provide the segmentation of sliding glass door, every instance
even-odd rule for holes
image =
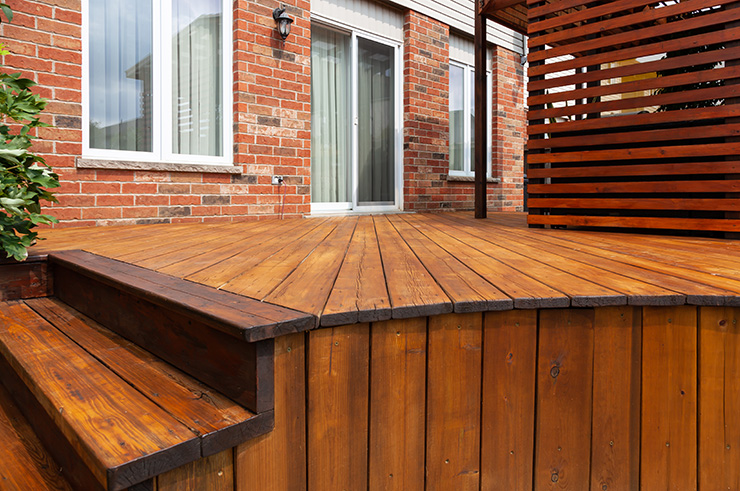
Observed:
[[[398,170],[400,134],[399,111],[398,47],[352,33],[346,33],[314,25],[312,31],[312,157],[311,172],[312,211],[320,211],[393,209],[399,207]]]

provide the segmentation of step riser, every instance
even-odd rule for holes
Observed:
[[[31,257],[21,263],[8,260],[0,260],[0,301],[6,301],[42,297],[51,295],[52,283],[48,273],[48,264],[45,257]]]
[[[250,343],[236,340],[231,336],[177,312],[169,310],[58,264],[50,264],[50,271],[54,278],[54,294],[61,300],[115,332],[137,344],[253,411],[258,413],[270,410],[274,407],[273,388],[273,339]]]

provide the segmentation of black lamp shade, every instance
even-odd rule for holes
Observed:
[[[288,16],[285,12],[285,8],[276,8],[273,12],[273,17],[277,24],[278,30],[283,40],[287,38],[290,32],[293,19]]]

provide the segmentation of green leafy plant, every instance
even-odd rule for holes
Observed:
[[[0,143],[0,247],[7,255],[21,261],[27,258],[27,248],[31,246],[37,238],[38,233],[32,230],[40,224],[57,223],[56,218],[41,213],[41,201],[57,202],[56,197],[47,189],[59,186],[58,176],[45,163],[43,159],[30,151],[34,137],[31,133],[33,129],[49,125],[40,121],[39,116],[48,102],[30,90],[35,84],[32,80],[22,78],[20,73],[10,74],[2,72],[0,76]],[[12,12],[6,4],[0,4],[0,9],[5,15],[8,21],[12,20]],[[0,44],[0,56],[10,53]]]

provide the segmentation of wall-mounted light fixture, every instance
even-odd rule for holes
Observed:
[[[291,29],[291,25],[294,20],[288,16],[285,12],[286,8],[284,4],[273,10],[273,17],[277,24],[278,30],[283,40],[287,38],[289,34]]]

